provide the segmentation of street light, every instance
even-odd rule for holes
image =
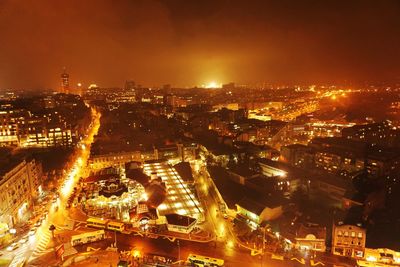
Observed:
[[[56,229],[56,228],[52,223],[49,228],[49,232],[50,230],[52,234],[52,237],[54,245],[53,245],[55,255],[57,258],[57,253],[56,246],[54,238],[54,232]]]
[[[261,256],[261,266],[263,266],[263,260],[265,248],[265,241],[266,227],[268,226],[264,226],[263,231],[262,247]]]
[[[178,262],[180,262],[180,244],[179,240],[177,240],[178,250]]]
[[[54,240],[54,232],[56,229],[56,227],[52,224],[51,226],[50,224],[49,231],[53,232],[52,233],[52,236]]]

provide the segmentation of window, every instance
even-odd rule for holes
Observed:
[[[361,232],[358,233],[358,238],[363,238],[363,233]]]
[[[338,232],[338,236],[342,236],[343,232],[342,234],[342,231],[339,230]]]
[[[351,233],[351,237],[355,237],[356,235],[356,234],[353,230]]]
[[[344,234],[345,237],[348,237],[349,235],[348,231],[345,231]]]

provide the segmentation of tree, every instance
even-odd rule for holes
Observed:
[[[309,198],[306,192],[303,187],[299,186],[292,194],[291,196],[291,200],[298,206],[300,210],[304,210],[308,204]]]

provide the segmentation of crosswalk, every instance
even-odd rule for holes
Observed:
[[[53,249],[51,248],[47,249],[47,245],[48,245],[52,236],[51,232],[47,229],[43,229],[40,234],[40,239],[36,247],[31,256],[31,259],[37,258],[38,257],[45,253],[46,253]]]
[[[24,248],[22,248],[15,251],[14,257],[9,266],[10,267],[16,267],[23,266],[26,260],[26,249]]]

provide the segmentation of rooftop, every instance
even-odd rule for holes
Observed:
[[[188,227],[193,224],[193,223],[197,220],[191,217],[177,214],[166,214],[165,216],[169,224]]]
[[[239,184],[235,182],[229,178],[229,174],[223,168],[217,167],[210,167],[210,173],[212,178],[219,191],[229,208],[234,209],[235,205],[240,203],[242,207],[247,209],[258,214],[262,206],[262,210],[266,207],[273,208],[280,206],[286,202],[284,198],[277,194],[272,193],[268,194],[269,193],[262,194],[246,186]]]
[[[326,239],[326,228],[318,225],[310,224],[300,224],[300,225],[296,233],[296,238],[307,238],[307,236],[312,235],[317,239]]]
[[[159,205],[157,209],[161,215],[171,214],[175,213],[181,215],[185,215],[194,218],[199,218],[203,211],[199,201],[193,192],[189,188],[188,184],[184,181],[177,171],[170,165],[166,162],[154,161],[151,163],[146,162],[144,165],[144,171],[147,175],[151,175],[152,173],[156,173],[158,177],[160,177],[162,181],[166,185],[167,191],[166,199]]]
[[[245,177],[251,177],[257,174],[258,173],[248,168],[247,165],[243,164],[240,165],[236,165],[233,167],[229,169],[229,172]]]
[[[175,169],[181,177],[185,182],[193,182],[194,180],[190,163],[186,162],[181,162],[175,165],[174,166]]]
[[[126,170],[126,177],[130,179],[135,180],[141,184],[145,186],[149,183],[150,177],[144,173],[143,169],[139,168],[135,169],[130,169]]]
[[[1,179],[3,175],[4,175],[10,171],[23,161],[26,157],[26,153],[13,154],[11,149],[5,148],[0,148],[0,179]]]

